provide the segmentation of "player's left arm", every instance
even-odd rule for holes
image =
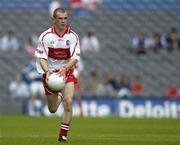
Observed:
[[[77,59],[73,58],[71,59],[70,59],[66,65],[58,69],[57,75],[58,74],[61,76],[65,76],[66,75],[66,71],[67,72],[72,68],[74,67],[77,62]]]
[[[66,70],[67,71],[68,71],[72,68],[74,67],[78,60],[74,58],[71,58],[69,61],[64,67]]]

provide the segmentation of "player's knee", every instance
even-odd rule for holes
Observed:
[[[72,110],[72,100],[70,99],[66,100],[65,99],[65,103],[64,106],[65,110],[69,112],[70,111]]]
[[[55,113],[57,110],[57,108],[51,107],[49,107],[50,114],[51,113]]]

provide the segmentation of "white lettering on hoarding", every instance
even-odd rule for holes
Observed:
[[[98,104],[97,101],[93,101],[87,102],[88,101],[83,101],[82,104],[83,111],[83,115],[87,117],[91,116],[92,117],[102,117],[106,116],[111,115],[111,110],[110,105],[103,103],[105,104]],[[75,116],[79,116],[80,114],[79,106],[76,104],[74,104],[73,107],[73,115]]]
[[[146,101],[142,104],[135,104],[131,101],[125,100],[121,100],[120,102],[119,100],[118,106],[119,116],[126,117],[152,117],[156,118],[163,117],[170,117],[177,118],[180,114],[180,104],[176,104],[175,102],[165,101],[161,104],[154,104],[150,101]]]

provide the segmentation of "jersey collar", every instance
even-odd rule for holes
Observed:
[[[55,28],[55,26],[52,26],[52,31],[51,29],[52,33],[54,33],[60,37],[62,37],[66,34],[70,33],[71,30],[69,25],[67,25],[66,28],[65,32],[62,34],[58,33]]]

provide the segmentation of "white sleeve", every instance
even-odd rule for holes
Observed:
[[[44,37],[40,36],[38,41],[38,45],[35,52],[35,56],[38,58],[43,58],[47,59],[48,57],[48,45],[46,44],[48,44],[46,39]]]
[[[79,61],[80,59],[80,48],[79,39],[77,35],[78,34],[74,34],[73,32],[70,43],[70,50],[71,58],[74,58]]]
[[[35,52],[36,62],[36,68],[39,74],[40,73],[44,73],[44,71],[41,66],[40,63],[39,57],[40,58],[48,59],[48,44],[46,39],[43,39],[45,38],[41,35],[39,38],[38,43],[38,45]]]

